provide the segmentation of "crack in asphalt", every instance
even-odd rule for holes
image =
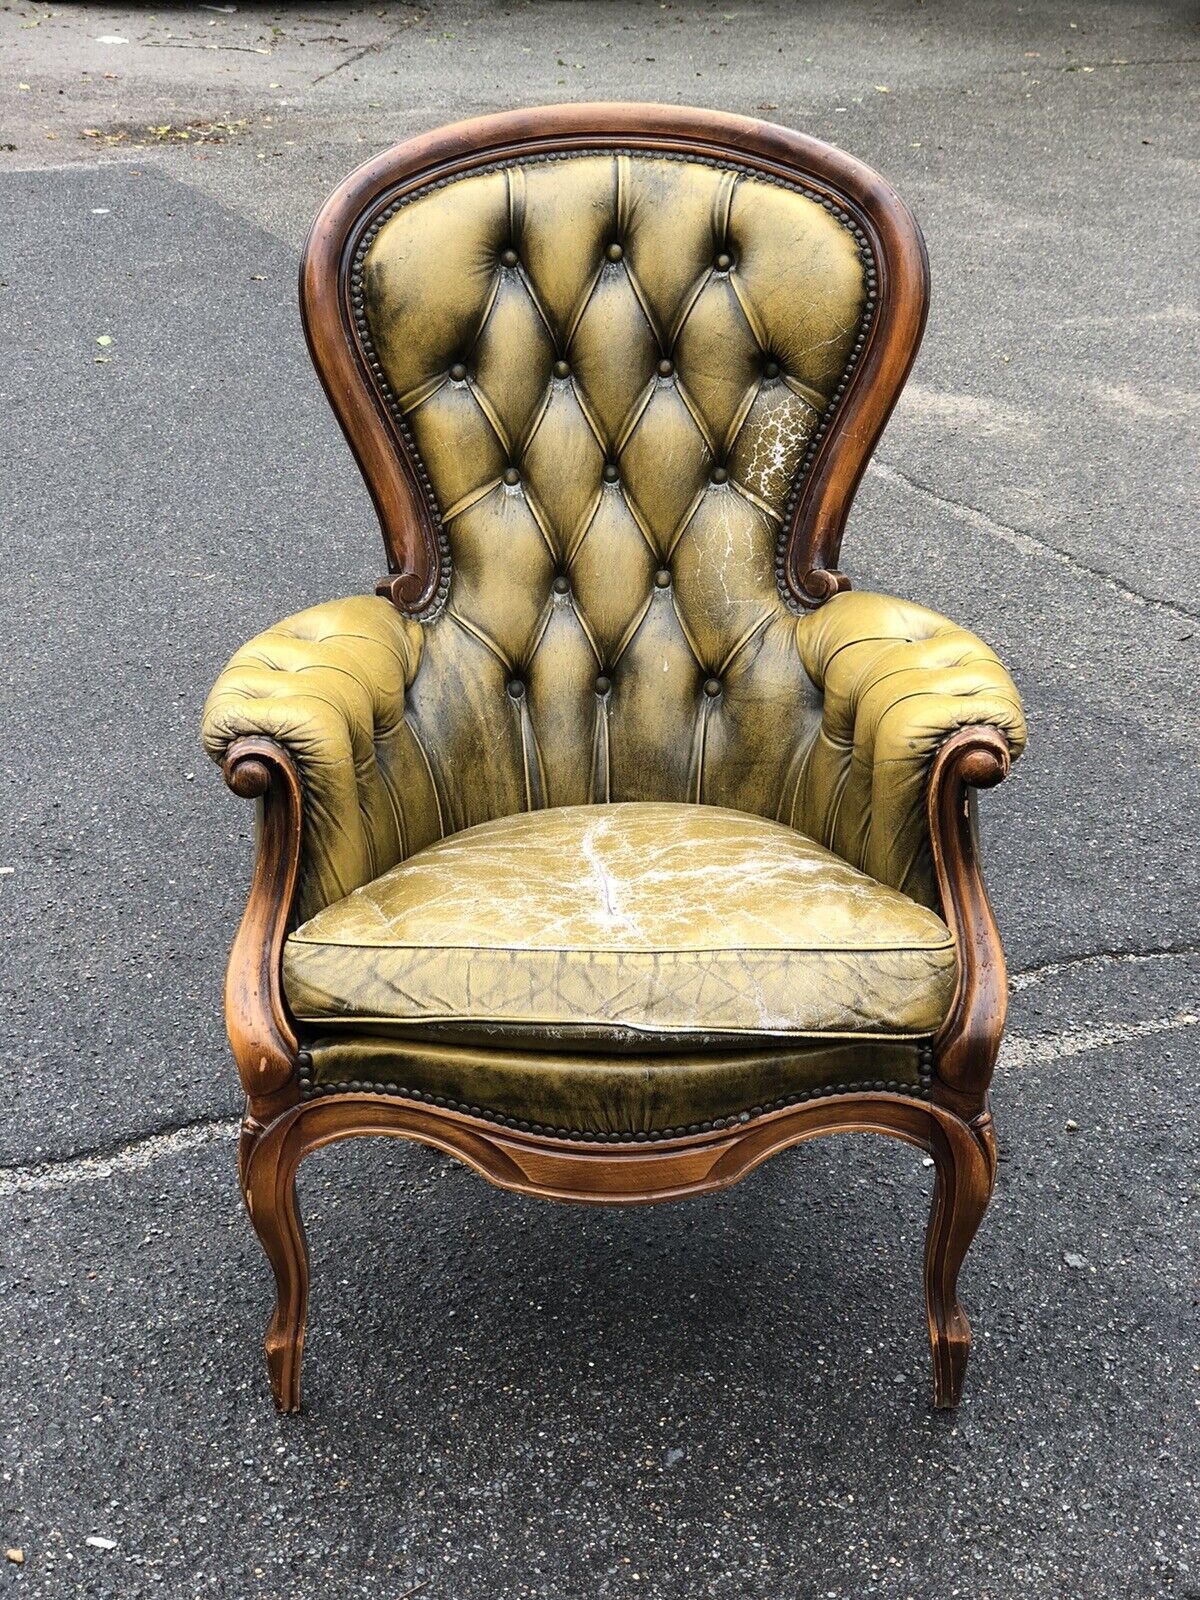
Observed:
[[[1168,58],[1152,58],[1130,59],[1119,58],[1086,62],[1053,65],[1028,70],[1056,71],[1060,72],[1093,71],[1105,68],[1139,67],[1191,65],[1200,63],[1200,57]]]
[[[1092,577],[1123,598],[1139,605],[1162,610],[1182,620],[1200,622],[1200,613],[1192,611],[1176,602],[1148,595],[1123,582],[1101,568],[1093,566],[1073,554],[1026,531],[998,521],[976,507],[944,495],[915,479],[891,464],[877,460],[872,462],[870,470],[886,482],[899,483],[943,509],[950,511],[975,530],[1001,540],[1026,556],[1050,560],[1069,571]]]
[[[366,55],[384,48],[393,41],[390,35],[388,39],[372,42],[353,52],[322,73],[312,79],[310,86],[314,86],[333,76],[345,68],[360,60]]]
[[[1072,957],[1060,959],[1010,974],[1010,992],[1019,992],[1061,973],[1088,967],[1116,964],[1140,964],[1200,955],[1200,946],[1163,946],[1148,950],[1122,949],[1104,949]]]
[[[156,40],[142,39],[137,41],[139,48],[190,49],[218,52],[250,53],[264,55],[270,53],[262,48],[246,45],[220,43],[212,41],[174,39]]]
[[[1143,58],[1137,59],[1115,58],[1065,63],[1051,63],[1040,60],[1026,68],[1003,68],[995,75],[999,77],[1030,76],[1036,73],[1055,73],[1092,72],[1104,69],[1132,67],[1178,66],[1200,64],[1200,57],[1169,58]]]
[[[311,80],[310,86],[314,86],[328,79],[369,54],[386,50],[422,17],[423,13],[415,8],[411,15],[403,19],[384,39],[372,41],[351,53]]]

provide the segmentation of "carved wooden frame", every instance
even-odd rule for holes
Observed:
[[[223,771],[232,790],[260,802],[259,847],[250,896],[229,959],[225,998],[228,1033],[247,1099],[238,1165],[247,1211],[275,1274],[277,1298],[264,1343],[278,1408],[296,1411],[307,1306],[308,1260],[294,1184],[304,1156],[332,1142],[369,1133],[402,1136],[455,1156],[500,1187],[545,1198],[614,1205],[670,1200],[729,1187],[777,1152],[819,1134],[848,1130],[890,1134],[931,1153],[936,1188],[925,1245],[925,1285],[937,1407],[958,1404],[970,1345],[970,1328],[957,1296],[958,1271],[991,1195],[997,1159],[987,1094],[1005,1020],[1007,987],[1003,954],[977,857],[972,790],[998,783],[1010,768],[1008,742],[994,728],[972,725],[949,735],[932,762],[926,803],[941,908],[957,946],[960,974],[953,1005],[934,1042],[929,1098],[901,1092],[836,1092],[687,1137],[599,1144],[514,1130],[449,1107],[359,1090],[306,1099],[300,1083],[305,1041],[283,994],[282,950],[291,923],[302,840],[303,792],[297,771],[285,748],[266,737],[241,738],[227,752]],[[394,599],[418,613],[436,591],[438,549],[419,484],[361,367],[345,280],[348,241],[366,213],[403,183],[537,143],[563,149],[609,142],[735,155],[788,168],[854,204],[879,251],[880,306],[861,362],[824,439],[795,510],[788,571],[805,579],[796,592],[811,604],[847,585],[835,566],[850,499],[909,369],[924,323],[928,284],[923,246],[909,214],[877,175],[840,152],[783,129],[709,112],[645,106],[579,106],[517,112],[438,130],[373,160],[343,183],[317,217],[302,268],[302,303],[313,358],[375,499],[395,576]]]

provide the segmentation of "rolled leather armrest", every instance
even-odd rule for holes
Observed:
[[[890,597],[854,591],[837,595],[799,625],[797,638],[804,669],[823,696],[822,725],[801,773],[796,819],[800,828],[873,877],[928,905],[937,906],[925,804],[929,772],[938,747],[958,729],[971,725],[993,726],[1006,737],[1014,761],[1025,747],[1026,729],[1020,697],[1009,675],[992,650],[975,635],[927,609]]]
[[[405,697],[420,659],[422,631],[384,599],[364,596],[328,602],[301,612],[262,633],[236,652],[216,681],[203,709],[202,738],[209,756],[222,763],[231,744],[246,736],[267,737],[284,747],[295,765],[303,787],[302,838],[296,912],[300,921],[393,866],[410,851],[438,836],[436,801],[424,762],[412,761],[413,734],[404,721]]]

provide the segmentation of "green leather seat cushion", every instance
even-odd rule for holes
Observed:
[[[443,838],[318,913],[288,938],[284,958],[285,990],[297,1019],[324,1034],[343,1031],[482,1046],[658,1052],[762,1047],[801,1040],[914,1039],[932,1035],[949,1009],[958,975],[951,933],[932,911],[875,881],[790,827],[750,814],[704,805],[643,802],[548,809],[507,816]]]

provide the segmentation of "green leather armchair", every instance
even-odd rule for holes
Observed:
[[[785,130],[714,113],[644,106],[577,106],[511,113],[438,131],[377,157],[338,188],[315,222],[302,267],[302,304],[312,355],[378,507],[390,568],[374,594],[320,604],[263,633],[233,656],[209,696],[203,739],[236,791],[260,800],[256,877],[228,967],[226,1019],[247,1098],[240,1162],[245,1203],[278,1280],[266,1351],[278,1405],[296,1409],[309,1279],[294,1176],[307,1151],[352,1134],[394,1133],[455,1154],[500,1186],[560,1199],[623,1203],[680,1197],[729,1185],[776,1151],[835,1128],[886,1131],[932,1152],[936,1176],[925,1268],[937,1405],[957,1403],[970,1341],[956,1274],[991,1192],[995,1160],[987,1092],[1006,1009],[1003,957],[976,860],[972,791],[1001,779],[1025,742],[1021,704],[1007,672],[980,639],[916,604],[852,590],[836,562],[852,494],[917,351],[928,295],[924,250],[914,221],[879,177],[844,154]]]

